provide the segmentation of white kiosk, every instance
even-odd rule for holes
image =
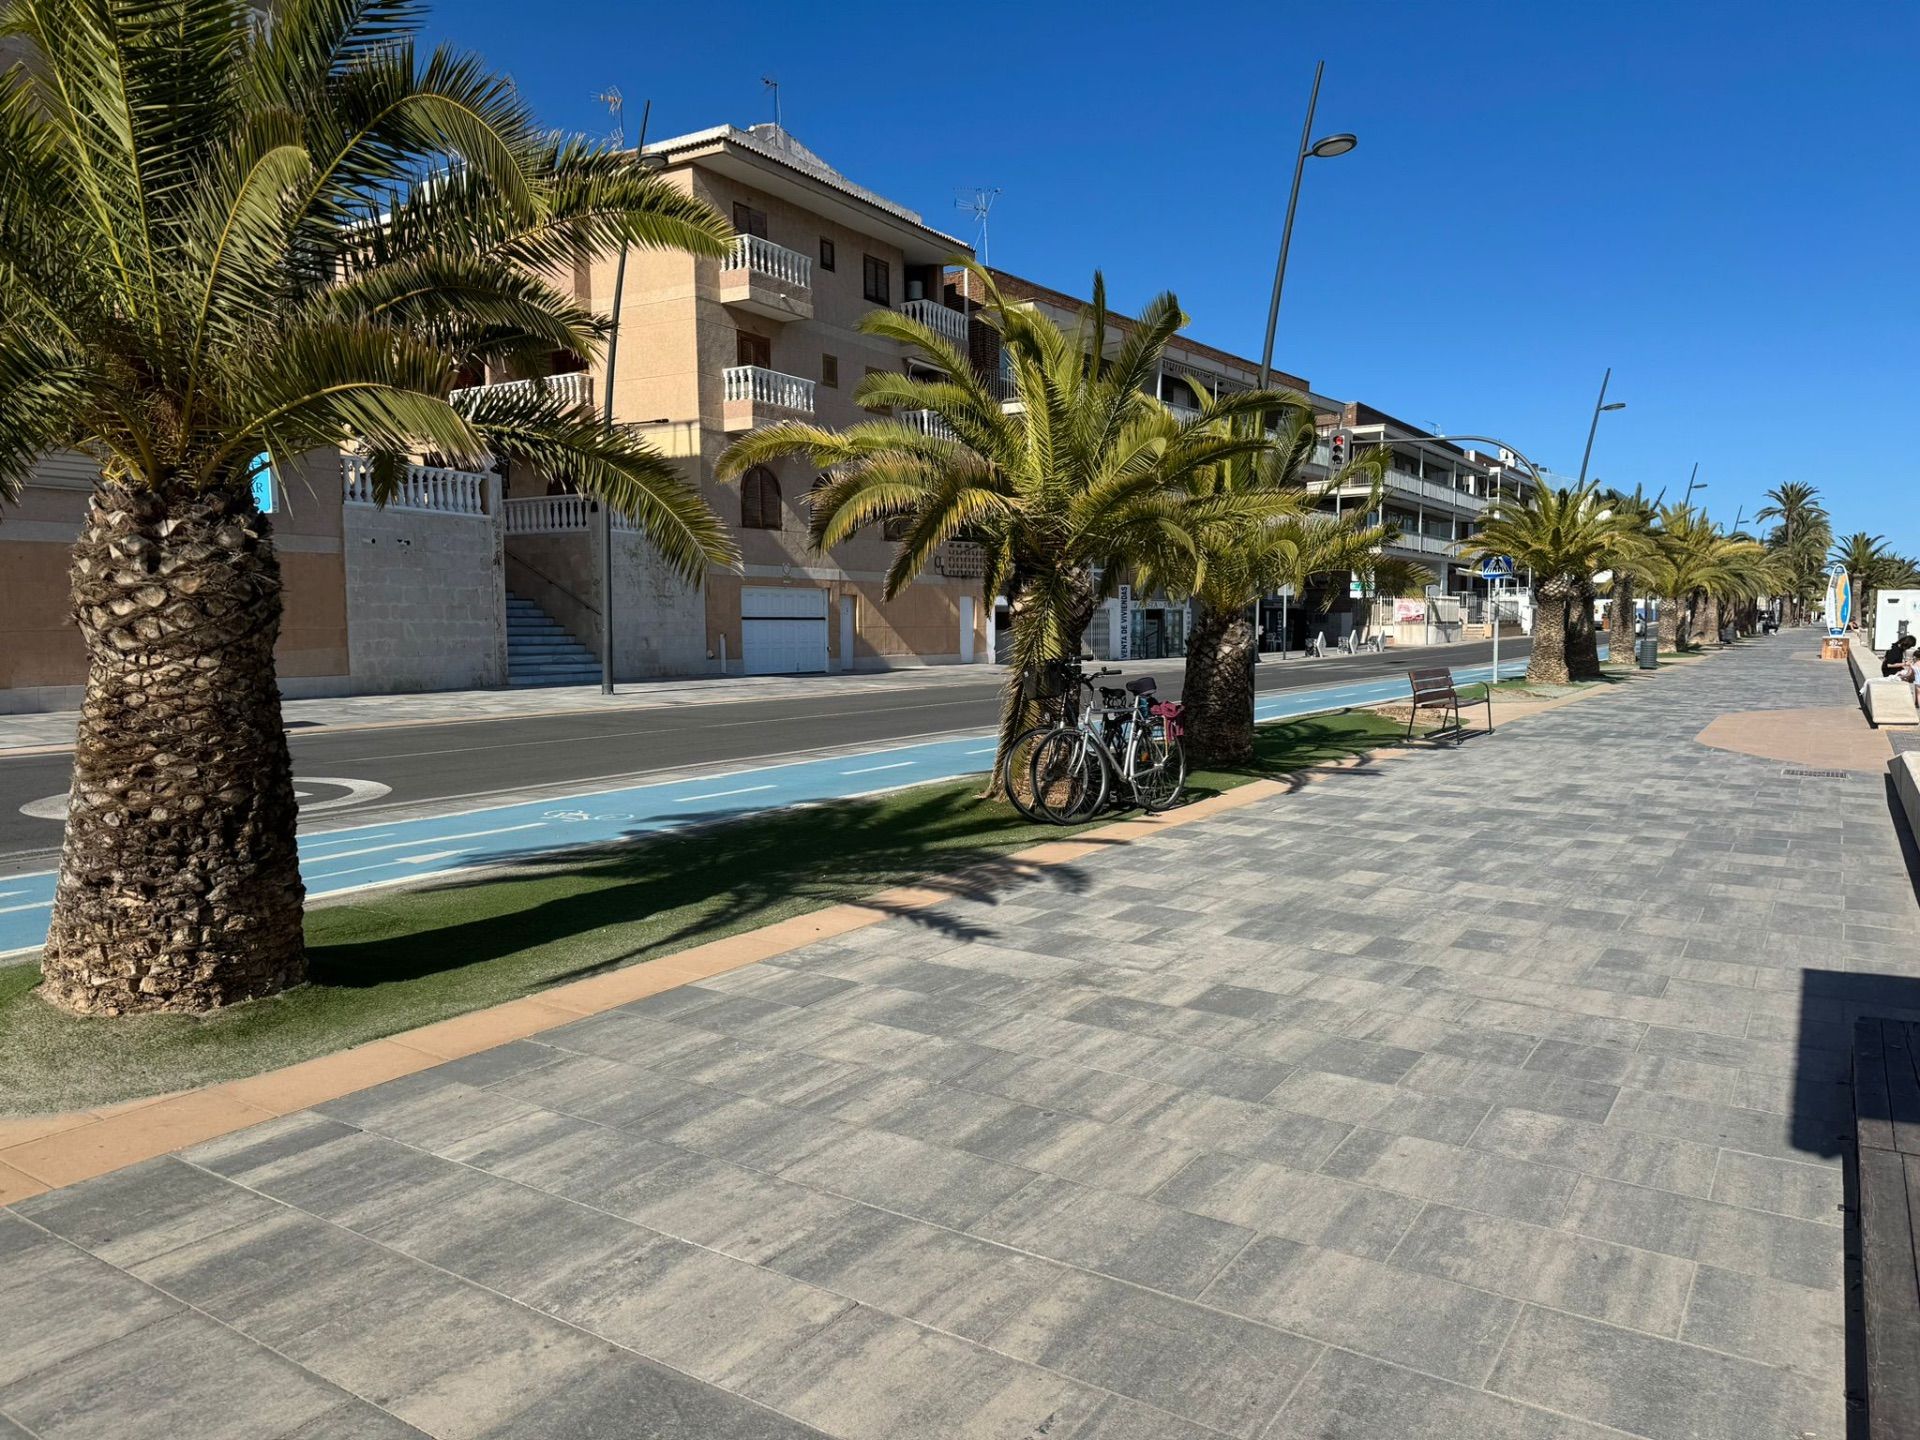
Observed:
[[[1887,589],[1876,592],[1873,616],[1872,647],[1882,653],[1903,634],[1920,635],[1920,589]]]

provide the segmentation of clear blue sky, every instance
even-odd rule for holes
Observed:
[[[1920,47],[1920,5],[1472,0],[1421,3],[979,4],[955,9],[805,0],[649,5],[623,0],[440,0],[430,31],[476,49],[513,75],[545,120],[570,129],[605,130],[595,93],[617,83],[633,117],[651,96],[653,137],[772,118],[761,75],[778,75],[787,127],[856,181],[920,210],[935,227],[971,234],[954,197],[972,185],[1003,187],[991,221],[994,264],[1080,294],[1098,265],[1120,307],[1174,289],[1201,340],[1257,356],[1290,166],[1316,58],[1329,61],[1316,131],[1354,130],[1361,146],[1343,159],[1309,161],[1281,322],[1277,361],[1327,394],[1367,402],[1416,424],[1499,435],[1561,471],[1575,471],[1603,367],[1627,410],[1603,417],[1592,470],[1610,483],[1682,488],[1697,458],[1709,510],[1728,523],[1785,479],[1819,484],[1841,533],[1864,528],[1920,553],[1920,334],[1920,110],[1911,67]]]

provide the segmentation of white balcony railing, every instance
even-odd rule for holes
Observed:
[[[929,410],[915,410],[902,413],[899,417],[903,423],[922,434],[951,441],[956,438],[955,433],[947,421],[936,412]]]
[[[728,270],[744,270],[800,287],[810,287],[812,262],[809,256],[776,244],[758,236],[740,235],[735,238],[730,253],[722,268]]]
[[[491,475],[448,468],[409,465],[385,508],[484,518],[486,497]],[[346,504],[371,505],[375,503],[371,459],[350,454],[342,458]]]
[[[964,312],[950,308],[937,301],[923,299],[905,301],[901,308],[904,315],[925,325],[937,335],[957,345],[964,345],[968,336],[968,319]]]
[[[815,411],[815,381],[756,366],[735,366],[724,369],[724,397],[727,402],[750,402],[754,405],[778,408],[810,415]]]
[[[543,383],[550,393],[566,404],[586,408],[591,408],[593,387],[591,373],[581,371],[547,377],[543,380],[527,379],[497,383],[492,385],[461,388],[451,392],[452,398],[483,393],[507,395],[531,394]]]
[[[1453,540],[1421,534],[1403,533],[1395,543],[1394,548],[1432,554],[1451,554],[1460,542]]]
[[[534,534],[585,531],[596,523],[597,505],[589,496],[576,494],[508,499],[502,506],[507,534]],[[629,517],[616,513],[613,517],[613,529],[632,530],[635,526]]]

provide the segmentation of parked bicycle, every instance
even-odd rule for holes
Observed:
[[[1150,814],[1164,811],[1178,802],[1186,780],[1186,759],[1181,738],[1183,706],[1157,700],[1155,680],[1142,676],[1119,689],[1099,688],[1099,706],[1082,710],[1078,723],[1057,728],[1036,741],[1030,763],[1030,804],[1040,817],[1057,824],[1071,824],[1098,814],[1118,797]],[[1084,678],[1081,685],[1093,689],[1093,678]]]

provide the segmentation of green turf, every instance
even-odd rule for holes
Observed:
[[[30,994],[39,973],[33,963],[0,968],[0,1111],[28,1113],[90,1106],[261,1072],[844,901],[925,876],[975,867],[1066,831],[1024,823],[1008,806],[976,800],[977,780],[919,787],[889,796],[789,811],[594,853],[575,852],[522,868],[314,906],[306,917],[313,983],[275,999],[238,1006],[211,1017],[76,1018],[57,1011]],[[1199,798],[1260,777],[1377,748],[1396,739],[1403,727],[1366,710],[1260,727],[1255,762],[1242,771],[1194,774],[1190,793]]]

